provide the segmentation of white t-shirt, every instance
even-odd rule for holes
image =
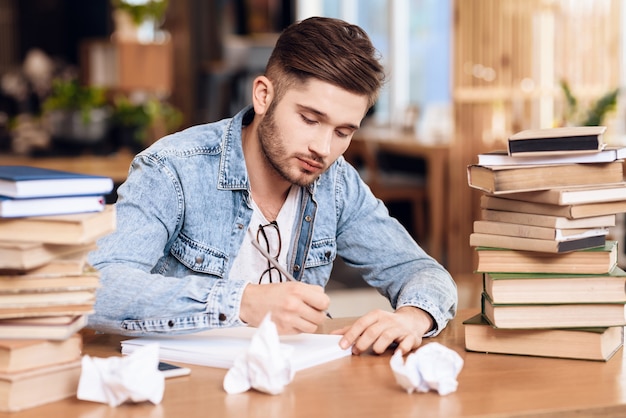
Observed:
[[[268,260],[251,244],[251,240],[256,240],[260,225],[266,225],[270,223],[261,212],[256,203],[252,200],[253,213],[247,232],[238,254],[234,261],[229,277],[233,279],[243,279],[255,284],[259,283],[262,273],[264,277],[262,283],[269,283],[269,274],[263,272],[268,269]],[[293,227],[301,192],[301,188],[297,186],[292,186],[284,203],[278,214],[276,221],[280,235],[281,250],[277,260],[284,268],[287,264],[286,260],[291,240]],[[276,230],[273,226],[265,226],[264,230],[269,241],[270,254],[275,255],[278,248],[278,238]],[[277,269],[272,269],[271,274],[275,281],[279,278]],[[266,243],[263,237],[259,233],[259,242],[264,248]],[[283,281],[287,280],[283,276]]]

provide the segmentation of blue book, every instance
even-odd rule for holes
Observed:
[[[0,195],[15,198],[53,197],[83,195],[105,195],[111,192],[114,186],[112,179],[108,177],[92,175],[27,166],[19,166],[0,166]]]

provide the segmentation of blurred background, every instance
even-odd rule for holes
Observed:
[[[408,199],[384,198],[392,212],[430,252],[458,278],[472,275],[476,256],[468,243],[473,221],[479,218],[479,192],[467,187],[466,168],[480,152],[503,148],[508,135],[523,129],[601,123],[608,127],[606,142],[618,145],[626,143],[622,87],[624,83],[624,17],[626,3],[617,0],[158,0],[0,0],[0,160],[46,165],[53,160],[68,164],[69,159],[93,162],[93,157],[131,156],[170,131],[231,116],[249,102],[250,81],[262,71],[279,32],[292,22],[315,15],[343,18],[364,28],[381,54],[389,79],[365,126],[379,131],[378,136],[410,138],[412,149],[375,148],[376,169],[383,174],[397,170],[413,189]],[[358,287],[346,267],[339,264],[336,273],[347,287]],[[621,242],[623,220],[611,234]],[[117,180],[122,181],[125,158]],[[355,164],[363,160],[351,155]],[[365,140],[377,134],[363,135]]]

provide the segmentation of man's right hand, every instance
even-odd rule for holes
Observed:
[[[240,310],[240,319],[250,325],[257,327],[269,311],[271,313],[272,321],[276,324],[279,334],[313,333],[326,317],[325,311],[329,308],[330,300],[322,287],[298,282],[285,282],[287,283],[255,284],[248,284],[244,290]]]

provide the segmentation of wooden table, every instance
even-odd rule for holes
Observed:
[[[424,159],[426,163],[426,175],[430,225],[428,250],[430,255],[439,261],[444,262],[445,229],[447,216],[446,195],[448,191],[447,172],[449,149],[449,145],[431,145],[420,142],[414,133],[410,133],[397,129],[386,128],[364,127],[355,134],[353,140],[376,141],[378,151]]]
[[[460,311],[458,316],[440,336],[427,341],[437,341],[458,352],[464,359],[464,366],[458,378],[458,391],[442,397],[434,392],[408,394],[398,386],[389,366],[390,353],[343,358],[298,373],[282,394],[273,396],[251,391],[236,395],[227,395],[221,387],[226,370],[193,366],[191,376],[167,379],[163,402],[157,406],[147,403],[122,405],[116,408],[72,398],[13,414],[0,414],[0,416],[41,418],[82,417],[86,418],[181,417],[316,417],[492,417],[531,416],[550,417],[626,416],[626,372],[622,349],[608,363],[600,362],[475,353],[465,352],[462,321],[476,313],[476,309]],[[119,355],[121,336],[97,335],[84,330],[85,353],[98,357]],[[326,322],[324,332],[342,325],[347,320],[336,319]]]
[[[11,155],[0,155],[0,165],[26,165],[44,168],[62,170],[94,175],[102,175],[112,178],[115,184],[120,184],[126,180],[131,161],[134,155],[127,151],[123,150],[116,153],[108,155],[84,155],[57,157],[30,157]]]

